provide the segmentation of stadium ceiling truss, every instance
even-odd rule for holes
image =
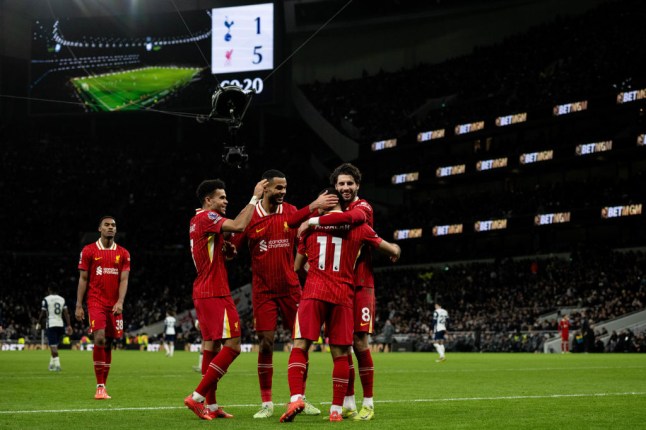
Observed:
[[[210,29],[194,35],[186,35],[171,37],[165,37],[161,38],[149,37],[142,39],[125,40],[121,38],[103,37],[90,37],[82,41],[67,40],[62,34],[59,27],[58,19],[54,24],[52,30],[52,37],[55,42],[62,46],[85,48],[116,48],[143,47],[150,49],[155,46],[167,46],[193,43],[210,38],[212,31]]]

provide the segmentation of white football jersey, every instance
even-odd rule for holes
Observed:
[[[176,322],[176,318],[171,316],[167,316],[164,321],[165,329],[165,334],[170,335],[175,335],[176,333],[175,328]]]
[[[66,309],[65,299],[58,295],[48,295],[43,299],[42,304],[42,309],[47,312],[47,328],[52,327],[64,327],[65,325],[63,319],[63,310]]]
[[[447,321],[449,317],[448,312],[444,309],[440,308],[435,310],[433,315],[433,319],[435,323],[434,326],[434,332],[446,331],[446,327]]]

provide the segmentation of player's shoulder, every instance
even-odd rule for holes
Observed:
[[[283,213],[286,214],[290,214],[298,211],[297,207],[287,202],[283,202],[282,204],[283,208]]]
[[[116,244],[116,250],[119,252],[125,253],[129,255],[129,251],[123,246],[118,244]]]
[[[359,199],[353,203],[353,208],[358,208],[372,212],[373,210],[372,206],[370,204],[367,200],[363,199]]]
[[[86,256],[90,256],[94,254],[98,251],[98,248],[95,241],[91,243],[87,244],[82,248],[81,253],[82,255]]]

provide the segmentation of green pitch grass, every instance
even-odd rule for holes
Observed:
[[[188,84],[201,69],[200,68],[160,67],[148,67],[146,68],[127,71],[110,73],[96,76],[75,78],[71,80],[77,92],[91,110],[98,111],[114,111],[137,110],[153,105],[172,92]]]
[[[243,353],[219,384],[218,403],[235,416],[232,420],[201,421],[183,406],[183,399],[198,384],[200,377],[191,367],[197,364],[197,353],[177,352],[174,358],[166,358],[165,354],[134,351],[115,351],[108,386],[112,400],[95,401],[91,352],[61,351],[62,373],[47,372],[48,351],[25,351],[20,352],[0,352],[0,429],[166,429],[221,428],[234,429],[359,427],[374,429],[583,429],[638,429],[646,426],[646,356],[642,354],[556,355],[522,354],[448,354],[446,363],[435,363],[436,354],[426,353],[374,354],[376,373],[375,419],[370,422],[329,423],[324,417],[297,416],[293,423],[278,423],[289,395],[286,374],[288,354],[278,352],[274,358],[274,400],[277,404],[274,417],[261,422],[252,418],[260,403],[257,385],[256,353]],[[331,359],[327,353],[311,353],[307,397],[326,413],[331,399]],[[361,387],[357,382],[357,398],[361,400]]]

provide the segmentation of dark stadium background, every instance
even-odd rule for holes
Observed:
[[[571,307],[575,330],[645,308],[644,271],[644,214],[603,220],[601,207],[644,204],[646,148],[636,142],[646,131],[643,100],[617,104],[618,93],[645,88],[643,2],[634,0],[588,1],[516,0],[354,1],[315,35],[348,1],[280,1],[276,65],[296,53],[271,76],[272,100],[252,104],[236,140],[250,154],[241,169],[222,162],[223,147],[232,142],[222,125],[154,112],[102,114],[77,112],[62,103],[37,100],[30,94],[33,22],[40,19],[176,14],[179,23],[181,14],[223,5],[215,1],[141,1],[0,0],[0,131],[1,155],[0,268],[3,274],[0,321],[6,338],[34,337],[33,327],[47,283],[57,282],[69,303],[75,303],[77,252],[92,239],[97,219],[106,212],[117,216],[119,240],[134,255],[126,316],[132,331],[162,318],[166,308],[189,309],[193,269],[187,247],[187,224],[195,206],[194,190],[202,179],[220,177],[227,181],[231,216],[241,208],[262,171],[275,167],[288,174],[290,203],[301,206],[312,200],[332,169],[344,160],[356,164],[365,173],[360,194],[374,205],[376,230],[390,241],[395,230],[422,228],[422,237],[397,241],[402,247],[401,271],[391,270],[386,259],[378,259],[379,329],[388,318],[396,320],[398,333],[415,340],[418,349],[424,349],[433,299],[439,298],[452,315],[453,330],[466,333],[453,347],[468,350],[488,348],[483,344],[474,345],[475,333],[482,331],[502,350],[521,350],[520,340],[509,340],[509,333],[541,332],[541,338],[525,348],[539,350],[544,334],[555,333],[555,320],[540,321],[538,316]],[[208,113],[212,86],[202,84],[183,95],[192,114]],[[229,268],[233,287],[251,279],[245,254]],[[537,214],[570,212],[570,223],[535,226]],[[613,141],[612,151],[576,156],[576,145]],[[553,149],[554,160],[522,165],[518,160],[521,154]],[[561,116],[553,115],[554,106],[587,100],[587,110]],[[505,230],[474,232],[474,222],[507,218]],[[508,166],[487,172],[475,171],[477,161],[508,157]],[[495,117],[527,112],[527,122],[503,127],[494,126]],[[485,121],[484,130],[455,136],[455,125]],[[436,168],[465,164],[465,174],[438,178]],[[445,128],[445,138],[419,143],[417,133]],[[461,234],[433,236],[434,226],[463,225]],[[392,184],[393,175],[420,172],[417,182]],[[370,149],[374,142],[397,138],[397,147],[375,152]],[[644,350],[644,333],[637,332],[634,349]]]

